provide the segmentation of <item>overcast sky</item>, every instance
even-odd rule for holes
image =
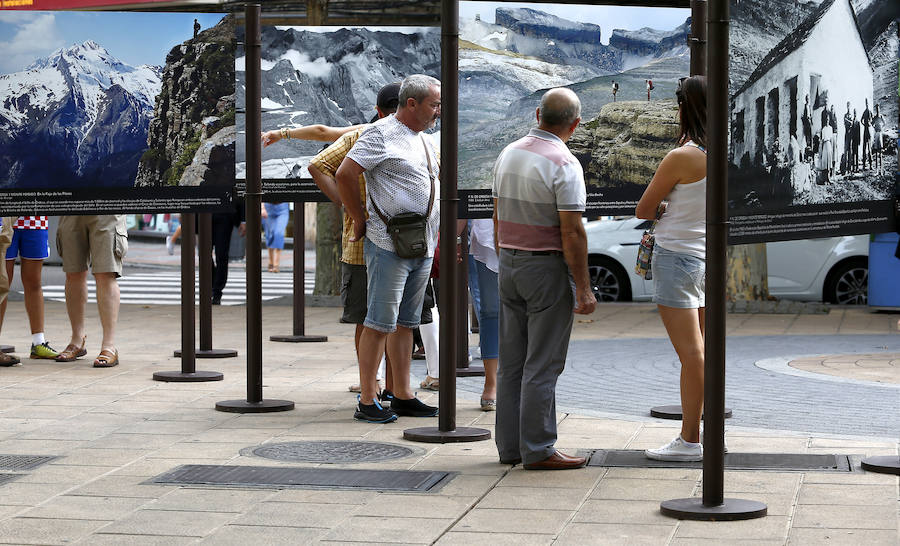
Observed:
[[[596,24],[602,28],[602,43],[607,44],[614,28],[635,30],[645,27],[661,30],[671,30],[684,23],[690,15],[690,8],[670,8],[603,6],[584,4],[545,4],[535,3],[463,1],[460,5],[460,17],[473,18],[479,13],[482,21],[493,23],[496,7],[524,7],[546,12],[571,21]]]
[[[45,56],[60,48],[82,43],[90,39],[100,44],[121,61],[134,66],[143,64],[164,65],[166,55],[173,46],[192,37],[194,17],[206,28],[215,25],[224,15],[220,14],[92,12],[74,12],[2,11],[0,17],[0,73],[9,73],[21,70],[37,59]]]

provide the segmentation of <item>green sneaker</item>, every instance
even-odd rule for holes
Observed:
[[[30,358],[35,359],[54,359],[60,354],[49,346],[48,342],[44,342],[44,343],[37,345],[32,344],[31,349]]]

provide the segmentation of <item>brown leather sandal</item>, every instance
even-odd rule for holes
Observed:
[[[83,336],[80,348],[71,343],[68,344],[64,350],[60,352],[54,361],[61,362],[70,362],[88,354],[85,347],[86,341],[86,336]]]
[[[117,350],[111,351],[107,349],[103,349],[93,363],[93,367],[98,368],[108,368],[116,366],[119,364]]]

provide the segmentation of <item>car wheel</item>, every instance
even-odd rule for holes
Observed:
[[[631,301],[631,293],[630,282],[624,269],[616,262],[609,258],[598,256],[590,256],[588,268],[592,290],[598,302],[625,301]]]
[[[824,287],[823,300],[833,304],[860,305],[867,304],[868,265],[865,259],[858,258],[842,262],[835,266],[829,274]]]

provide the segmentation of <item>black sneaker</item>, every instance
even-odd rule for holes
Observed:
[[[394,396],[392,392],[387,389],[384,389],[379,393],[378,398],[382,405],[386,406],[390,406],[393,400],[394,400]]]
[[[413,399],[405,400],[394,397],[391,403],[391,408],[398,416],[425,417],[435,417],[438,413],[438,408],[434,406],[430,406],[422,402],[418,399],[414,397]]]
[[[0,366],[9,367],[16,366],[20,364],[20,359],[12,355],[4,353],[0,353]]]
[[[398,415],[391,410],[384,408],[376,399],[372,405],[365,405],[359,402],[354,418],[358,420],[376,423],[388,423],[396,420]]]

